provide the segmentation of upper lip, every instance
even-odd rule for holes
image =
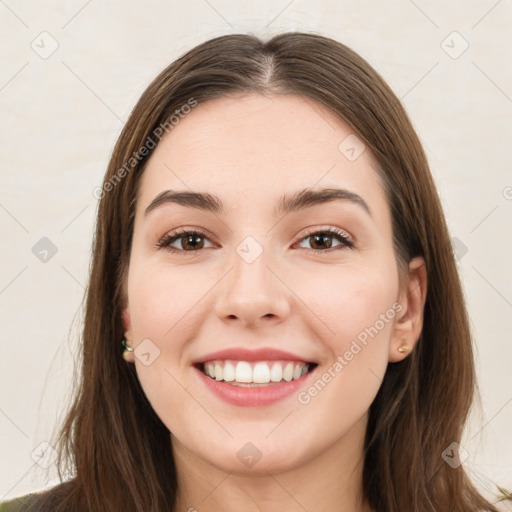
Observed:
[[[194,364],[199,364],[207,361],[218,360],[256,361],[277,360],[287,360],[308,363],[314,362],[301,356],[282,350],[271,348],[250,349],[242,348],[230,348],[210,353],[199,358],[194,361]]]

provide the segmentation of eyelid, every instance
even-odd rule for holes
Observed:
[[[311,227],[301,234],[293,244],[294,246],[311,236],[315,234],[325,234],[334,238],[338,237],[341,241],[341,245],[325,249],[320,249],[300,248],[306,251],[321,255],[322,254],[331,252],[343,247],[348,248],[355,248],[354,237],[345,230],[334,226]],[[196,235],[208,240],[215,245],[218,245],[214,238],[205,230],[201,228],[189,227],[181,227],[170,231],[166,234],[155,244],[155,248],[159,250],[164,249],[171,253],[190,254],[198,253],[203,249],[209,249],[205,248],[188,251],[181,249],[172,248],[170,244],[181,238],[188,236]]]
[[[165,249],[172,253],[174,248],[169,248],[169,245],[165,245],[167,242],[172,243],[169,241],[173,240],[173,242],[180,239],[193,234],[200,236],[208,240],[215,245],[219,245],[218,244],[213,236],[206,230],[202,228],[193,227],[189,226],[182,227],[176,228],[170,231],[165,234],[156,242],[155,247],[157,249]],[[173,251],[184,253],[191,253],[198,252],[200,251],[187,251],[176,249]]]
[[[349,232],[344,229],[334,226],[328,225],[323,226],[317,226],[310,228],[305,228],[307,230],[298,237],[298,242],[309,236],[314,234],[326,232],[332,235],[337,235],[345,237],[349,241],[354,243],[354,238]]]
[[[339,245],[325,249],[301,248],[302,250],[319,257],[326,256],[337,252],[341,250],[355,249],[356,245],[354,241],[354,237],[345,230],[334,226],[328,226],[324,227],[317,227],[309,228],[308,232],[302,234],[294,245],[296,245],[316,234],[325,234],[328,236],[339,239],[340,245]]]

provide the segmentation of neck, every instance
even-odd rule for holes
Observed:
[[[273,472],[271,467],[261,468],[257,475],[251,472],[225,471],[192,453],[172,437],[173,450],[178,478],[178,499],[174,512],[200,512],[204,510],[211,512],[255,512],[264,510],[266,512],[304,512],[305,510],[319,512],[336,510],[342,512],[373,512],[362,496],[362,478],[364,437],[367,419],[366,414],[350,431],[327,450],[317,454],[307,462],[283,472]]]

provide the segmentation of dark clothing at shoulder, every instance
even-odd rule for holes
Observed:
[[[29,512],[33,510],[42,510],[50,512],[55,512],[55,510],[67,510],[66,500],[66,496],[75,484],[74,480],[69,480],[64,482],[61,482],[48,489],[48,488],[41,491],[34,491],[20,497],[8,500],[0,503],[0,512]]]

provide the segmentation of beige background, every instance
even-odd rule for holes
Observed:
[[[464,462],[479,487],[486,495],[494,482],[512,489],[512,363],[511,359],[512,275],[510,269],[512,209],[511,135],[512,121],[512,2],[508,0],[455,1],[397,0],[379,1],[221,0],[158,1],[84,0],[39,3],[26,1],[0,0],[1,66],[0,70],[1,142],[0,204],[1,256],[0,281],[1,341],[0,376],[0,501],[51,485],[55,475],[51,449],[46,445],[69,398],[73,372],[73,360],[81,319],[78,314],[86,282],[97,201],[91,193],[101,182],[113,145],[130,111],[149,81],[175,58],[199,42],[225,33],[248,32],[267,37],[286,30],[312,31],[336,38],[359,52],[383,75],[404,103],[423,142],[438,185],[457,250],[476,342],[477,360],[484,416],[474,415],[462,444],[469,458]],[[58,250],[43,263],[34,253],[48,248],[42,238],[47,237]]]

